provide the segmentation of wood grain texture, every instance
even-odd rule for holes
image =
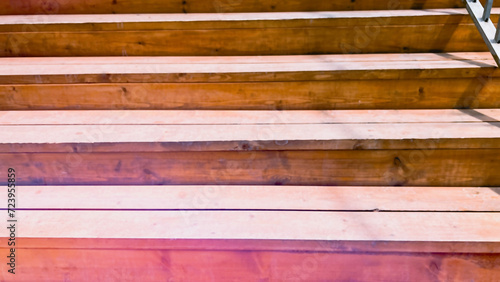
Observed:
[[[244,110],[320,110],[343,109],[422,109],[465,108],[499,108],[500,103],[496,97],[499,93],[498,72],[489,53],[450,53],[446,54],[381,54],[359,55],[289,56],[226,57],[178,57],[68,58],[0,58],[0,110],[32,110],[69,109],[74,110],[115,109]]]
[[[432,151],[438,149],[476,149],[485,148],[496,149],[500,148],[499,111],[495,109],[483,110],[378,110],[338,111],[44,111],[40,112],[26,111],[12,111],[0,113],[0,129],[4,132],[0,137],[0,152],[64,153],[141,152],[211,151],[278,151],[407,149],[422,150],[427,155]]]
[[[357,279],[365,281],[371,280],[394,281],[494,281],[500,272],[498,254],[491,255],[479,254],[396,254],[346,253],[263,252],[255,251],[236,252],[222,251],[217,252],[198,250],[193,251],[177,250],[141,250],[137,251],[121,250],[22,249],[24,255],[23,264],[19,265],[16,281],[73,280],[89,279],[93,281],[105,280],[134,281],[219,281],[256,281],[260,280],[275,281],[326,281],[333,280],[347,281]],[[7,279],[6,265],[1,265],[1,279]],[[2,256],[7,253],[1,249],[0,253]]]
[[[220,14],[212,13],[190,14],[144,14],[138,13],[122,15],[113,14],[97,15],[52,15],[48,16],[32,15],[2,16],[0,23],[0,31],[27,31],[22,25],[33,25],[36,31],[54,31],[63,29],[69,31],[82,31],[89,28],[94,31],[135,30],[179,29],[179,27],[188,30],[197,30],[200,22],[208,29],[286,27],[291,28],[303,26],[303,22],[310,21],[309,26],[322,26],[332,20],[339,22],[344,21],[343,26],[357,25],[368,19],[378,19],[378,25],[399,25],[391,20],[398,19],[401,23],[414,25],[425,24],[458,24],[472,22],[465,16],[469,13],[464,9],[422,9],[418,10],[347,11],[292,12],[258,13],[228,13]],[[493,8],[492,13],[492,19],[498,18],[500,8]],[[117,22],[124,25],[117,26]]]
[[[168,186],[31,186],[21,187],[16,191],[17,198],[21,199],[17,209],[72,209],[154,210],[174,210],[178,209],[193,210],[264,210],[357,211],[492,211],[500,212],[500,188],[414,187],[359,187],[263,186],[180,186],[170,185]],[[1,197],[4,204],[0,205],[1,209],[7,209],[7,193]]]
[[[245,0],[217,0],[213,1],[193,0],[181,2],[177,1],[143,0],[118,0],[114,2],[94,0],[56,0],[43,2],[38,0],[23,0],[13,1],[1,0],[0,5],[0,14],[6,15],[21,14],[87,14],[142,13],[220,13],[243,12],[282,12],[305,11],[332,11],[355,10],[384,10],[407,9],[463,8],[463,4],[458,0],[447,0],[425,1],[421,0],[375,1],[366,0],[348,1],[313,2],[301,0],[276,0],[271,2],[262,0],[255,1]]]
[[[481,148],[500,149],[500,122],[477,122],[475,123],[381,123],[299,124],[255,124],[239,125],[235,124],[211,125],[52,125],[5,125],[0,127],[3,133],[0,138],[0,152],[31,152],[44,153],[57,152],[90,153],[113,152],[173,152],[177,151],[192,152],[205,152],[242,151],[246,152],[271,151],[352,150],[396,149],[423,150],[417,155],[430,155],[435,149],[476,149]]]
[[[0,137],[0,145],[21,143],[32,144],[76,144],[109,143],[195,143],[211,143],[231,141],[242,142],[262,141],[282,143],[285,149],[288,142],[307,141],[314,143],[354,140],[392,140],[411,139],[415,140],[444,139],[454,139],[458,142],[470,139],[491,139],[495,140],[500,138],[500,121],[493,122],[461,123],[389,123],[377,124],[365,123],[351,124],[347,123],[333,124],[270,124],[266,125],[252,124],[245,125],[233,124],[214,125],[210,124],[204,125],[189,124],[185,125],[53,125],[1,125],[0,130],[4,133]],[[93,134],[97,134],[96,139],[88,138]],[[314,145],[309,145],[306,149],[314,149]]]
[[[476,254],[495,254],[500,253],[500,242],[445,242],[417,241],[413,242],[405,241],[357,241],[353,240],[345,241],[319,240],[275,240],[265,239],[261,240],[243,239],[233,239],[229,240],[217,239],[132,239],[106,238],[17,238],[20,242],[17,248],[22,249],[69,249],[118,250],[122,249],[135,250],[179,250],[194,251],[198,250],[209,251],[275,251],[315,252],[326,253],[330,252],[341,253],[431,253],[461,254],[465,253]],[[7,249],[7,238],[0,238],[0,249]]]
[[[455,53],[429,54],[376,54],[284,56],[219,56],[193,57],[189,56],[171,57],[160,56],[154,57],[100,57],[0,58],[0,77],[5,84],[36,84],[113,83],[148,82],[152,83],[183,82],[243,82],[276,81],[297,79],[297,75],[303,75],[302,79],[326,81],[337,79],[360,80],[383,79],[408,79],[418,71],[423,71],[417,78],[451,78],[459,76],[468,78],[483,74],[487,74],[498,77],[491,54],[482,52],[460,52]],[[39,76],[37,81],[27,79]],[[363,72],[369,72],[359,76]]]
[[[25,0],[0,2],[0,111],[0,172],[15,167],[17,183],[17,281],[105,281],[354,281],[496,281],[500,274],[500,138],[498,70],[465,10],[457,0],[344,1],[258,0],[174,1],[140,0]],[[0,256],[7,257],[9,229],[0,229]],[[1,264],[0,280],[10,280],[5,262]],[[257,110],[341,110],[347,111],[322,111],[266,112]],[[371,111],[362,109],[426,109],[419,111]],[[68,110],[131,110],[144,111],[72,111]],[[494,9],[492,21],[497,21],[500,9]],[[149,110],[211,110],[215,111],[153,111]],[[5,211],[5,194],[0,209]]]
[[[407,123],[472,123],[495,122],[500,121],[500,109],[463,109],[459,110],[453,109],[446,109],[442,110],[374,110],[312,111],[211,111],[147,110],[125,111],[116,110],[110,111],[5,111],[0,112],[0,126],[13,125],[147,125],[269,125],[288,124],[344,124]]]
[[[59,15],[46,16],[42,19],[31,16],[5,16],[0,19],[0,57],[39,56],[223,56],[248,55],[290,55],[348,53],[397,53],[420,52],[460,52],[487,51],[486,47],[465,9],[444,9],[442,10],[398,10],[396,21],[393,11],[320,12],[298,13],[294,14],[284,13],[159,15],[129,15],[125,17],[118,15],[81,15],[77,16]],[[499,10],[493,9],[492,21],[496,20]]]
[[[18,170],[17,181],[18,185],[154,185],[158,184],[201,185],[332,185],[391,186],[395,185],[414,186],[500,186],[500,176],[498,172],[500,164],[500,155],[497,149],[444,149],[440,150],[350,150],[328,151],[251,151],[243,152],[227,151],[199,152],[193,151],[171,152],[71,153],[0,153],[0,169],[6,171],[9,166]],[[6,180],[0,180],[3,186]]]
[[[431,212],[335,212],[309,211],[63,211],[41,211],[17,210],[16,218],[22,227],[17,230],[16,237],[23,238],[82,238],[191,239],[263,239],[296,240],[385,241],[480,242],[500,242],[500,213],[488,212]],[[7,237],[10,231],[5,227],[0,236]]]
[[[498,108],[500,102],[496,99],[500,88],[499,79],[480,76],[476,78],[391,80],[314,81],[294,82],[221,83],[148,83],[62,84],[0,85],[0,110],[126,110],[272,110],[334,110],[357,109],[409,109]]]

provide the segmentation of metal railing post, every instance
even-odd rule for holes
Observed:
[[[481,35],[493,57],[498,66],[500,66],[500,57],[499,59],[500,51],[500,29],[496,28],[490,19],[493,4],[493,0],[488,0],[484,9],[479,1],[473,0],[462,0],[466,3],[466,8],[472,19],[476,27],[479,31]],[[500,28],[500,20],[498,25]]]
[[[483,15],[482,19],[485,21],[487,21],[489,20],[492,7],[493,3],[493,0],[487,0],[486,6],[485,6]]]

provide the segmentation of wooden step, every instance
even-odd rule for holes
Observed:
[[[497,97],[499,89],[499,72],[490,53],[403,54],[372,54],[338,55],[229,57],[119,57],[45,58],[0,58],[0,110],[23,110],[76,109],[80,110],[117,109],[248,110],[321,110],[344,109],[415,109],[494,108],[500,107]]]
[[[488,51],[479,33],[465,9],[428,9],[423,10],[342,11],[338,12],[251,13],[197,14],[64,15],[36,16],[32,15],[10,16],[0,16],[0,57],[36,56],[226,56],[249,55],[292,55],[315,54],[437,52],[465,52]],[[492,21],[497,22],[499,10],[496,8],[492,10]]]
[[[208,1],[109,0],[23,0],[0,4],[0,171],[15,172],[16,194],[2,194],[0,210],[16,215],[5,220],[16,225],[16,281],[359,281],[496,281],[500,275],[500,132],[499,71],[464,7],[458,0],[342,1],[272,1],[224,0]],[[6,258],[12,253],[11,229],[0,230],[0,256]],[[13,280],[5,261],[0,264],[0,281]],[[492,21],[497,22],[500,9],[494,9]],[[4,187],[12,180],[0,178]],[[8,204],[16,200],[15,212]]]
[[[19,187],[15,196],[21,200],[15,209],[19,211],[30,210],[102,210],[173,211],[177,210],[192,211],[237,211],[308,211],[347,212],[351,211],[400,212],[500,212],[500,188],[474,187],[403,187],[323,186],[185,186],[168,185],[164,186],[31,186]],[[0,209],[7,210],[7,193],[3,193]]]
[[[313,280],[330,278],[349,279],[360,276],[355,271],[361,263],[364,275],[389,280],[408,275],[421,281],[431,281],[436,277],[468,277],[480,279],[496,277],[500,271],[496,263],[500,249],[500,214],[498,210],[500,198],[498,188],[424,187],[315,187],[281,186],[35,186],[18,188],[16,196],[20,205],[16,210],[17,254],[23,256],[22,264],[18,263],[16,281],[32,281],[34,277],[69,277],[76,280],[82,277],[111,277],[121,279],[144,277],[145,281],[158,281],[160,277],[191,279],[201,278],[200,273],[194,269],[179,271],[182,267],[210,267],[213,277],[227,278],[227,270],[235,271],[246,277],[264,277],[274,280],[288,280],[305,275]],[[9,252],[7,241],[9,229],[1,230],[0,254],[7,256]],[[347,267],[352,271],[331,271],[332,267]],[[272,267],[248,268],[250,262]],[[111,274],[105,266],[111,267],[116,271]],[[50,264],[47,271],[40,270]],[[276,269],[284,270],[276,274]]]
[[[51,239],[23,238],[21,246],[18,250],[23,256],[16,273],[16,281],[83,280],[99,281],[104,278],[115,281],[206,281],[208,276],[215,281],[257,281],[266,279],[270,281],[299,281],[303,280],[318,281],[347,281],[356,279],[366,281],[409,281],[413,279],[424,282],[453,280],[461,277],[469,281],[495,281],[500,271],[497,261],[498,250],[493,254],[494,248],[485,248],[484,246],[498,246],[498,243],[456,243],[440,242],[436,243],[420,242],[363,242],[268,240],[206,240],[102,239]],[[2,279],[12,278],[4,270],[0,275]],[[402,247],[412,250],[405,252],[390,251]],[[7,256],[7,251],[3,246],[0,254]],[[1,245],[6,247],[6,240],[0,240]],[[470,246],[467,254],[463,246]],[[455,251],[456,246],[462,246],[459,251]],[[448,252],[435,252],[440,249]],[[482,254],[477,250],[485,250]]]
[[[464,212],[427,213],[411,212],[331,212],[309,211],[63,211],[35,211],[24,210],[15,212],[20,226],[17,234],[18,238],[105,238],[128,239],[132,238],[143,239],[196,239],[313,240],[366,241],[473,242],[500,242],[500,213]],[[8,236],[9,230],[5,228],[2,234],[3,239]],[[83,224],[86,228],[77,228]],[[137,225],[141,228],[130,228]]]
[[[464,6],[460,0],[442,0],[430,1],[414,0],[380,1],[363,0],[351,1],[318,1],[314,2],[301,0],[276,0],[271,2],[262,0],[236,0],[232,1],[226,0],[211,1],[195,0],[184,1],[160,0],[122,0],[110,1],[88,0],[63,0],[42,2],[34,0],[20,0],[16,1],[0,1],[0,14],[7,15],[20,14],[18,15],[35,14],[103,14],[126,13],[218,13],[241,12],[283,12],[306,11],[332,11],[355,10],[382,10],[415,9],[456,8]]]
[[[474,110],[427,111],[384,111],[382,122],[376,122],[376,116],[382,116],[374,111],[352,115],[352,111],[345,112],[339,111],[332,116],[302,123],[287,122],[283,119],[287,114],[264,112],[260,118],[250,118],[247,111],[247,122],[239,124],[244,117],[243,113],[232,116],[233,112],[195,112],[190,115],[172,117],[171,113],[160,113],[157,117],[165,117],[165,124],[152,124],[152,115],[123,116],[124,112],[107,112],[103,116],[111,117],[109,122],[105,121],[87,123],[85,116],[93,116],[93,112],[61,112],[71,125],[50,122],[61,113],[54,111],[39,112],[31,116],[16,112],[1,115],[3,120],[17,120],[8,118],[18,116],[19,123],[7,122],[1,126],[3,133],[0,137],[0,169],[22,168],[23,173],[17,178],[20,185],[75,185],[98,184],[136,185],[153,184],[190,184],[273,185],[278,184],[301,185],[372,185],[379,186],[394,185],[417,186],[500,186],[500,177],[497,172],[500,165],[500,123],[497,118],[498,110],[491,109],[483,112]],[[328,112],[297,112],[298,116],[328,116]],[[426,116],[419,122],[405,122],[417,115]],[[199,124],[200,119],[205,119],[211,124]],[[113,122],[123,117],[121,125]],[[261,112],[255,111],[252,115],[259,116]],[[393,119],[399,118],[399,122],[389,122]],[[328,123],[337,119],[339,123]],[[358,121],[352,124],[357,115]]]

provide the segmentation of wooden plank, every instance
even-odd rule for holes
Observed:
[[[500,120],[500,109],[479,109],[475,110],[469,109],[458,110],[454,109],[442,110],[355,110],[333,111],[201,111],[158,110],[114,111],[6,111],[0,112],[0,126],[11,125],[204,125],[236,125],[301,124],[318,124],[397,123],[471,123],[496,122]]]
[[[145,57],[97,58],[0,58],[0,110],[70,109],[75,110],[114,109],[142,109],[265,110],[395,109],[484,108],[499,108],[500,104],[496,98],[499,94],[498,71],[489,53],[453,53],[449,54],[404,54],[293,56],[227,57],[159,57],[154,59]]]
[[[168,251],[148,250],[135,251],[125,250],[73,250],[28,249],[19,251],[23,259],[19,261],[15,281],[76,280],[85,280],[98,281],[103,279],[125,281],[257,281],[261,280],[278,281],[327,281],[331,280],[342,281],[356,280],[399,281],[409,281],[416,280],[424,282],[431,281],[495,281],[499,274],[498,255],[472,254],[383,254],[379,255],[358,253],[350,254],[286,252],[259,252],[255,251],[237,252],[224,252],[172,250]],[[7,272],[7,265],[2,263],[0,278],[4,280],[11,279],[13,275]],[[0,254],[5,257],[8,252],[1,250]]]
[[[248,151],[244,152],[228,151],[199,152],[195,151],[173,152],[138,152],[92,153],[93,147],[89,146],[81,150],[87,153],[0,153],[0,171],[6,171],[10,167],[17,169],[17,184],[22,185],[172,185],[272,185],[353,186],[487,186],[491,187],[500,186],[500,176],[498,172],[500,164],[500,156],[498,149],[382,150],[296,151]],[[7,179],[0,179],[0,184],[5,186]]]
[[[179,81],[162,79],[158,81],[154,75],[177,74],[191,75],[198,74],[245,74],[249,76],[254,74],[293,72],[336,72],[344,75],[343,78],[371,79],[378,78],[385,79],[396,78],[385,75],[382,71],[393,70],[416,70],[433,68],[438,69],[467,69],[492,68],[496,65],[490,53],[481,52],[426,54],[375,54],[286,56],[245,56],[211,57],[128,57],[115,58],[111,57],[35,58],[0,58],[0,74],[2,78],[13,77],[32,76],[37,75],[43,78],[47,76],[76,76],[85,75],[91,78],[94,75],[121,75],[125,77],[133,75],[150,75],[148,82],[170,82],[193,81],[186,77]],[[343,74],[350,71],[369,71],[376,72],[370,76],[356,77],[350,77]],[[219,78],[220,83],[231,81],[226,78]],[[58,81],[48,81],[45,83],[63,83]],[[327,78],[319,78],[316,80],[330,80]],[[83,82],[104,82],[84,80]],[[470,77],[468,73],[464,73],[464,77]],[[126,82],[117,80],[107,82]],[[264,76],[260,81],[267,81]],[[218,80],[209,80],[215,82]]]
[[[325,212],[315,211],[63,211],[42,211],[16,210],[17,223],[16,238],[142,238],[173,239],[269,239],[292,240],[399,241],[465,242],[469,241],[480,242],[500,242],[500,213],[466,212]],[[10,231],[6,228],[0,232],[0,237],[8,237]]]
[[[130,30],[155,30],[160,28],[173,29],[183,28],[197,30],[196,23],[203,23],[206,29],[248,28],[267,27],[286,27],[290,28],[301,27],[305,21],[311,21],[308,26],[313,27],[325,26],[328,20],[343,21],[342,26],[357,25],[367,19],[388,18],[394,18],[398,20],[399,24],[391,20],[375,22],[375,24],[394,25],[404,24],[415,25],[473,23],[468,17],[467,9],[418,9],[416,10],[391,10],[369,11],[342,11],[294,12],[254,13],[225,13],[221,14],[211,13],[186,14],[182,13],[172,14],[142,14],[138,13],[122,15],[117,14],[91,15],[50,15],[45,16],[35,15],[8,15],[0,17],[0,31],[10,32],[15,31],[28,31],[21,25],[33,25],[36,31],[54,31],[62,28],[66,31],[82,31],[90,28],[95,31]],[[498,18],[500,8],[493,8],[492,13],[493,19]],[[116,27],[116,22],[124,25]]]
[[[269,124],[265,127],[261,125],[251,124],[244,125],[232,124],[214,125],[210,124],[200,125],[193,124],[181,125],[107,125],[105,131],[98,125],[14,125],[0,126],[0,130],[4,133],[0,137],[0,144],[30,143],[35,144],[94,143],[169,143],[244,141],[268,141],[283,142],[285,147],[287,141],[310,141],[311,143],[323,141],[350,140],[395,140],[406,139],[423,140],[444,138],[449,139],[498,139],[500,135],[500,122],[483,122],[479,123],[401,123],[375,124],[367,123],[345,124]],[[93,139],[88,136],[94,132],[100,135]]]
[[[286,140],[252,141],[230,141],[208,142],[140,142],[110,143],[48,143],[44,144],[30,143],[22,143],[0,144],[0,152],[7,153],[76,153],[115,153],[132,152],[136,153],[169,152],[201,152],[209,150],[213,152],[230,151],[236,152],[271,151],[293,151],[330,150],[334,151],[343,150],[349,151],[354,150],[377,150],[390,148],[392,150],[412,150],[412,158],[430,154],[435,150],[446,149],[499,149],[500,145],[497,138],[472,138],[470,139],[412,139],[390,140],[335,140],[316,142],[309,140],[300,140],[290,141]],[[100,132],[90,132],[87,140],[98,140]],[[264,132],[270,132],[267,128]]]
[[[388,69],[381,69],[372,63],[363,69],[340,69],[338,64],[333,63],[318,65],[296,65],[291,68],[279,68],[279,65],[272,68],[263,68],[257,69],[253,66],[234,66],[227,72],[208,72],[208,68],[216,66],[205,65],[203,70],[194,73],[178,72],[169,73],[165,66],[156,74],[154,69],[149,68],[150,73],[145,69],[137,69],[124,74],[123,69],[119,72],[111,70],[121,66],[110,67],[103,69],[99,67],[85,66],[91,74],[82,74],[77,71],[68,72],[66,66],[58,68],[51,67],[54,71],[59,70],[60,74],[46,74],[32,71],[27,74],[14,74],[16,70],[9,66],[10,73],[5,73],[0,76],[0,83],[7,85],[24,84],[74,84],[99,83],[103,84],[110,83],[175,83],[224,82],[228,83],[235,82],[257,82],[306,81],[356,80],[358,81],[379,79],[386,80],[408,80],[413,79],[456,78],[462,71],[463,79],[472,78],[497,78],[499,71],[495,68],[493,60],[473,62],[449,62],[420,63],[415,65],[410,62],[402,62],[395,64],[387,64]],[[23,66],[24,70],[32,66]],[[356,66],[355,62],[348,65]],[[252,67],[256,72],[249,71]],[[188,66],[182,70],[187,71]]]
[[[486,47],[465,9],[442,9],[435,10],[362,11],[346,12],[264,13],[224,14],[152,15],[148,14],[123,16],[117,15],[53,15],[45,17],[29,16],[2,16],[0,26],[0,53],[1,57],[32,56],[184,56],[282,55],[326,54],[337,53],[382,53],[487,51]],[[494,8],[492,20],[496,19],[500,10]],[[394,37],[394,33],[402,36]]]
[[[88,65],[98,68],[107,65],[127,65],[127,67],[132,67],[143,64],[151,65],[165,65],[169,66],[176,65],[199,65],[208,64],[212,65],[243,64],[267,64],[265,67],[278,64],[303,64],[347,62],[354,63],[354,65],[348,64],[343,66],[337,70],[343,70],[358,69],[363,66],[360,62],[383,62],[389,65],[399,62],[404,61],[403,68],[407,64],[414,64],[418,61],[426,62],[433,61],[451,62],[452,61],[493,61],[490,52],[454,52],[452,53],[432,53],[374,54],[310,55],[254,56],[196,56],[168,57],[164,56],[146,57],[142,56],[132,57],[49,57],[10,57],[0,58],[3,67],[9,65],[44,66],[55,65],[69,67],[76,65]],[[81,68],[74,68],[76,74]],[[4,75],[10,74],[6,72],[1,74]],[[240,71],[245,72],[244,67]],[[189,73],[189,68],[185,70]],[[86,73],[80,71],[82,75]],[[96,73],[95,69],[92,73]]]
[[[500,107],[498,99],[500,84],[499,78],[479,75],[471,78],[435,79],[366,80],[305,81],[301,82],[213,83],[115,83],[91,84],[64,84],[0,85],[0,110],[120,110],[124,109],[143,110],[326,110],[365,109],[409,109],[496,108]],[[35,77],[31,82],[35,83]]]
[[[124,210],[134,209],[139,210],[266,210],[363,211],[500,211],[500,188],[422,187],[341,187],[277,186],[170,186],[45,186],[19,187],[15,195],[18,200],[17,210],[28,209],[93,209],[105,210],[109,209]],[[7,194],[2,196],[1,209],[7,209]]]
[[[299,0],[277,0],[272,2],[260,0],[216,1],[210,2],[199,0],[194,0],[183,2],[176,1],[144,0],[121,0],[113,2],[108,2],[96,0],[82,0],[74,1],[62,0],[47,2],[41,2],[34,0],[20,0],[12,2],[0,0],[0,14],[5,15],[17,14],[21,15],[32,14],[90,14],[149,13],[219,13],[242,12],[283,12],[306,11],[331,11],[354,10],[383,10],[406,9],[428,9],[465,7],[460,0],[439,0],[433,1],[411,0],[387,1],[377,2],[366,0],[359,0],[352,2],[346,1],[314,2]]]
[[[272,251],[285,252],[289,251],[298,252],[343,253],[369,253],[373,254],[382,253],[434,253],[461,254],[465,253],[476,254],[500,254],[500,243],[496,242],[426,242],[420,241],[416,242],[400,241],[356,241],[352,240],[346,241],[320,240],[269,240],[233,239],[229,240],[217,239],[128,239],[106,238],[17,238],[18,242],[16,249],[68,249],[119,250],[179,250],[194,251],[198,250],[209,251]],[[0,249],[8,249],[7,238],[0,238]]]
[[[96,152],[88,147],[96,147],[99,152],[143,152],[152,151],[151,147],[162,147],[164,152],[177,150],[188,151],[244,151],[267,150],[328,150],[418,149],[431,150],[435,149],[470,148],[500,148],[500,122],[452,123],[435,122],[437,123],[345,123],[323,124],[217,124],[137,125],[115,125],[111,124],[87,125],[1,125],[0,129],[3,133],[0,137],[0,152],[23,152],[25,146],[32,148],[38,147],[38,152],[60,152],[75,145],[87,147],[87,151]]]
[[[485,75],[498,76],[493,59],[489,53],[471,53],[417,54],[381,54],[282,56],[188,57],[127,57],[115,58],[111,57],[53,58],[0,58],[0,78],[2,84],[43,83],[57,84],[94,83],[115,83],[152,82],[157,83],[180,82],[249,82],[295,80],[310,80],[323,81],[344,79],[353,80],[394,79],[415,79],[415,73],[419,79],[440,78],[467,78]]]

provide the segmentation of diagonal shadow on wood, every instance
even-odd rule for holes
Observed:
[[[489,189],[490,189],[494,192],[500,195],[500,188],[495,188],[489,187]]]
[[[476,110],[470,109],[460,109],[459,111],[466,114],[478,119],[484,122],[486,122],[490,124],[499,128],[500,128],[500,122],[497,120]],[[496,188],[488,187],[490,189],[494,192],[500,195],[500,188]]]
[[[500,128],[500,121],[493,118],[476,110],[472,109],[459,109],[459,111],[470,116],[494,126]]]

